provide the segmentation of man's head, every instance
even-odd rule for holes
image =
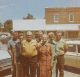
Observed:
[[[29,31],[26,33],[26,39],[29,43],[32,39],[32,33],[33,32]]]
[[[42,38],[42,42],[46,43],[48,41],[48,37],[47,34],[43,34]]]
[[[38,31],[37,33],[36,31],[36,37],[35,37],[38,42],[42,40],[43,31],[42,33],[42,31]]]
[[[19,35],[18,32],[13,32],[12,35],[13,39],[16,39],[14,40],[18,39]]]
[[[56,40],[59,41],[62,37],[62,32],[56,32]]]
[[[24,34],[23,33],[19,33],[19,39],[22,40],[24,39]]]
[[[42,40],[43,32],[39,31],[38,36],[39,36],[39,40]]]
[[[55,38],[55,36],[53,32],[49,32],[48,35],[48,36],[50,40],[54,40]]]

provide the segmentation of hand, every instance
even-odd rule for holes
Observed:
[[[60,51],[59,54],[59,55],[63,55],[64,53],[64,51]]]
[[[40,65],[38,62],[37,64],[38,68]]]
[[[16,65],[16,60],[14,60],[14,64]]]
[[[54,56],[54,62],[57,58],[57,55]]]

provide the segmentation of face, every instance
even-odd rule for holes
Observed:
[[[50,40],[56,39],[55,38],[55,37],[54,33],[49,33],[48,36]]]
[[[39,36],[38,32],[35,33],[35,38],[38,38]]]
[[[16,39],[18,39],[18,35],[19,37],[18,32],[14,32],[13,34],[13,38]]]
[[[20,38],[18,39],[23,40],[24,36],[22,35],[18,37]]]
[[[27,35],[26,38],[26,39],[29,43],[32,39],[32,35]]]
[[[43,42],[47,42],[48,38],[48,36],[47,35],[43,35],[42,40]]]
[[[56,36],[56,40],[60,40],[62,36],[62,33],[57,33]]]
[[[42,34],[39,34],[39,40],[42,40]]]

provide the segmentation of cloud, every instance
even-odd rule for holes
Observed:
[[[2,5],[1,7],[0,5],[0,9],[3,9],[9,7],[8,5]]]
[[[6,5],[2,5],[1,4],[0,9],[4,9],[15,5],[13,4],[10,4]]]

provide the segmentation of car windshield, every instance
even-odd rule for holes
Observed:
[[[78,53],[80,53],[80,45],[78,45]]]
[[[73,45],[69,44],[68,47],[68,51],[71,52],[76,52],[76,45]]]

